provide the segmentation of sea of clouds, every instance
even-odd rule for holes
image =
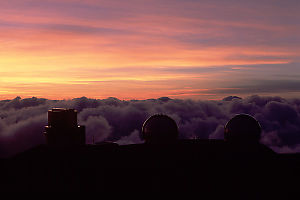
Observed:
[[[143,122],[151,115],[159,113],[167,114],[177,122],[179,129],[181,138],[223,139],[224,126],[228,120],[238,113],[246,113],[255,117],[260,123],[263,130],[261,142],[279,153],[289,153],[300,152],[300,99],[286,99],[279,97],[264,97],[255,95],[247,97],[243,99],[234,96],[230,96],[218,101],[188,100],[171,99],[167,97],[156,99],[123,101],[115,98],[100,99],[92,99],[84,97],[67,100],[50,100],[39,98],[31,98],[21,99],[19,96],[12,100],[4,100],[0,101],[0,157],[7,157],[31,148],[37,145],[45,143],[45,139],[43,133],[45,124],[47,126],[47,111],[53,107],[72,108],[78,110],[78,125],[86,125],[86,139],[87,143],[92,143],[94,137],[94,142],[112,141],[122,145],[125,144],[142,143],[140,133]]]

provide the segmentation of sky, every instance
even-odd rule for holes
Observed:
[[[256,94],[261,95],[289,97],[300,97],[300,0],[294,0],[174,0],[49,0],[11,0],[0,2],[0,99],[11,99],[17,96],[24,98],[35,97],[51,99],[67,99],[85,96],[89,98],[103,99],[109,97],[116,97],[123,100],[158,98],[164,96],[182,99],[221,99],[229,95],[246,96]]]

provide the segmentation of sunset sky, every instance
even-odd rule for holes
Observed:
[[[10,0],[0,2],[0,99],[10,99],[19,96],[23,98],[32,97],[55,99],[65,99],[81,97],[98,98],[116,97],[120,99],[145,99],[166,96],[171,98],[220,99],[229,95],[247,96],[252,94],[267,95],[276,95],[284,97],[300,97],[300,0],[149,0]]]

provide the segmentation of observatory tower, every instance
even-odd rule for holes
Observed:
[[[52,110],[48,110],[48,124],[49,125],[45,126],[45,130],[44,134],[46,138],[46,143],[47,145],[56,146],[63,146],[84,145],[85,143],[85,126],[81,126],[77,125],[77,111],[73,109],[57,108],[53,108]]]

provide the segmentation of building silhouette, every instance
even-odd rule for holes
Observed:
[[[142,137],[145,141],[145,143],[150,144],[165,144],[174,143],[177,141],[178,137],[178,127],[176,123],[172,118],[167,115],[163,114],[156,114],[151,116],[144,122],[144,123],[142,127]]]
[[[54,109],[48,110],[48,124],[49,125],[45,126],[45,130],[44,134],[46,139],[46,144],[52,146],[61,146],[84,145],[85,143],[85,126],[79,126],[77,123],[77,111],[74,109],[56,108],[52,108]]]
[[[261,132],[262,132],[260,123],[252,116],[248,114],[237,114],[226,123],[224,133],[224,138],[226,141],[238,143],[259,143],[260,138],[261,136]]]

